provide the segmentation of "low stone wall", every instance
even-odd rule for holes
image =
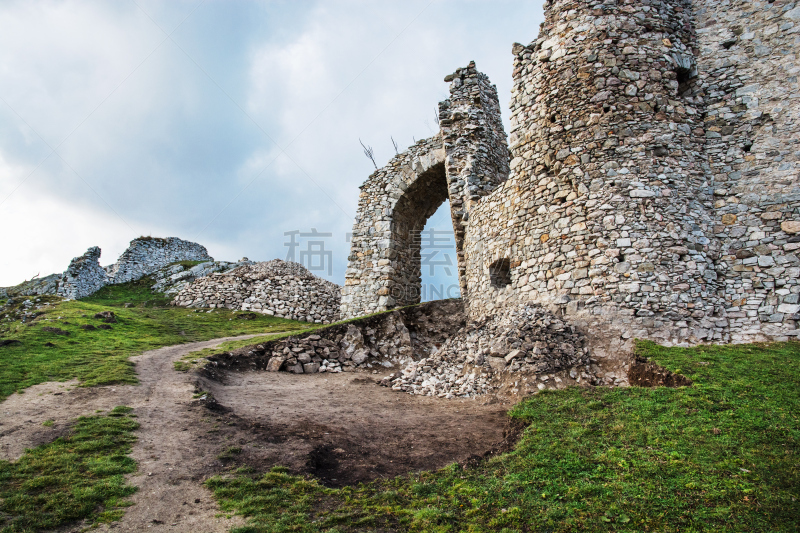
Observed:
[[[100,266],[99,261],[102,250],[98,247],[91,247],[82,256],[74,258],[65,272],[57,289],[57,295],[70,299],[78,299],[92,294],[108,283],[108,278],[105,270]]]
[[[204,368],[208,376],[217,377],[218,370],[253,370],[286,371],[297,373],[338,372],[362,369],[401,367],[412,362],[416,358],[429,356],[445,343],[448,338],[464,328],[466,321],[461,299],[432,302],[366,317],[341,324],[337,324],[311,332],[251,346],[209,357],[211,363]]]
[[[300,264],[276,259],[244,266],[222,274],[216,274],[196,280],[178,293],[173,302],[176,306],[238,309],[301,321],[320,323],[330,323],[338,320],[341,295],[341,286],[317,277],[312,274]]]
[[[172,263],[180,261],[213,261],[212,257],[208,255],[206,248],[198,244],[174,237],[164,238],[141,237],[131,241],[129,246],[119,258],[117,262],[107,268],[110,283],[118,284],[136,280],[152,273]]]

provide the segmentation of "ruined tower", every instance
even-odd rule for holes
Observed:
[[[469,313],[476,318],[509,303],[532,300],[640,332],[640,336],[664,335],[674,340],[691,337],[722,340],[712,327],[721,311],[713,255],[718,251],[710,238],[712,207],[699,139],[703,101],[689,90],[697,78],[691,11],[684,1],[591,2],[570,0],[552,0],[545,3],[545,20],[538,39],[528,46],[514,45],[514,81],[511,106],[511,178],[474,208],[469,226],[466,250]]]

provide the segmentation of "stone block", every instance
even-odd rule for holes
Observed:
[[[502,357],[486,357],[488,362],[493,371],[498,372],[502,371],[506,368],[507,364],[506,360]]]
[[[285,359],[281,357],[272,357],[268,362],[266,370],[269,372],[278,372],[281,368],[285,361]]]
[[[795,234],[800,233],[800,221],[785,221],[781,223],[781,229],[785,232],[791,234]]]
[[[320,368],[320,364],[318,363],[306,363],[308,364],[303,364],[303,369],[304,373],[310,373],[308,374],[318,373]]]

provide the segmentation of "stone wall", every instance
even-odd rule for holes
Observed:
[[[99,264],[101,249],[97,247],[91,247],[83,255],[72,260],[68,268],[64,273],[57,289],[57,294],[68,299],[78,299],[92,294],[108,283],[108,278],[106,272]]]
[[[471,64],[449,76],[451,98],[439,104],[440,133],[432,138],[420,141],[371,175],[361,188],[342,300],[341,313],[343,317],[352,317],[420,302],[421,283],[420,260],[420,234],[427,220],[445,200],[449,199],[455,233],[459,275],[463,285],[464,260],[463,255],[464,224],[469,218],[469,211],[480,198],[506,179],[508,155],[495,87]]]
[[[726,0],[718,2],[695,2],[699,79],[694,93],[705,98],[706,112],[704,121],[705,153],[712,181],[709,185],[714,197],[714,235],[722,244],[717,266],[720,277],[720,291],[733,341],[778,339],[797,332],[800,290],[800,263],[797,251],[800,247],[800,90],[800,4],[783,0]]]
[[[173,301],[173,305],[189,307],[240,309],[295,320],[319,323],[328,323],[338,320],[341,294],[341,287],[329,281],[316,277],[300,264],[277,259],[270,261],[251,264],[239,267],[224,273],[216,273],[197,279],[180,290]]]
[[[104,268],[99,266],[100,247],[92,247],[82,256],[73,259],[66,272],[33,279],[16,286],[4,289],[6,295],[32,295],[55,294],[72,299],[82,298],[95,292],[107,284],[130,282],[154,273],[172,263],[180,261],[213,261],[203,246],[174,237],[166,238],[141,237],[132,241],[129,246],[114,264]]]
[[[667,344],[788,338],[798,334],[800,196],[798,184],[800,93],[798,86],[798,7],[787,1],[772,2],[663,0],[587,2],[572,0],[551,0],[545,3],[545,20],[538,39],[527,46],[514,44],[514,84],[511,103],[511,177],[472,209],[465,245],[469,310],[473,318],[490,315],[498,308],[532,300],[569,314],[573,322],[594,331],[606,351],[629,347],[631,337],[651,338]]]
[[[514,45],[514,82],[511,105],[511,178],[473,209],[466,248],[470,314],[478,317],[503,306],[523,301],[536,301],[611,322],[645,337],[657,336],[670,341],[725,340],[725,330],[717,325],[722,311],[717,294],[717,275],[712,257],[719,251],[710,238],[712,215],[699,133],[703,101],[684,91],[695,75],[691,13],[681,1],[608,2],[600,4],[571,0],[558,0],[545,2],[546,18],[538,39],[528,46]],[[492,280],[497,271],[505,276],[505,281]]]
[[[119,258],[117,262],[106,269],[111,283],[124,283],[136,280],[148,275],[174,262],[183,261],[213,261],[213,258],[209,256],[206,248],[198,244],[173,237],[163,238],[141,237],[131,241],[129,246]]]

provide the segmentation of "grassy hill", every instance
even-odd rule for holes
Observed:
[[[166,306],[170,300],[163,295],[151,293],[152,280],[145,278],[134,282],[104,287],[92,296],[77,301],[66,301],[50,296],[16,298],[12,306],[0,309],[0,340],[12,343],[0,347],[0,402],[9,395],[41,382],[78,379],[86,386],[116,383],[133,383],[137,380],[129,357],[153,348],[227,336],[285,331],[306,328],[307,324],[268,316],[218,309],[210,312]],[[112,311],[116,317],[116,322],[107,324],[93,316],[104,311]],[[26,307],[22,304],[26,298],[35,305]]]

